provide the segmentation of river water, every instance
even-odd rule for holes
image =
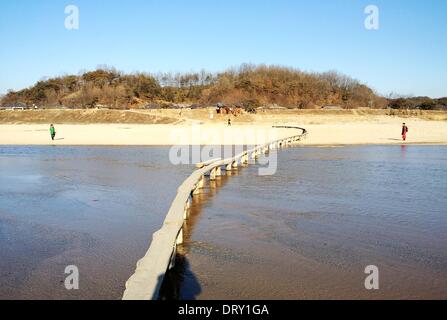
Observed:
[[[122,147],[0,147],[0,298],[41,299],[118,299],[122,296],[125,282],[134,271],[137,260],[141,258],[149,247],[152,233],[160,228],[177,188],[193,169],[187,166],[172,166],[168,160],[168,148]],[[66,290],[64,285],[65,269],[69,265],[76,265],[79,271],[79,290]]]
[[[191,217],[187,224],[186,241],[181,251],[186,253],[169,275],[164,291],[166,296],[183,299],[294,299],[331,298],[447,298],[447,146],[355,146],[335,148],[299,147],[280,151],[277,172],[270,176],[258,176],[258,166],[248,166],[208,184],[200,195],[194,198]],[[173,166],[168,160],[169,147],[0,147],[0,299],[120,299],[125,282],[134,271],[136,261],[144,255],[150,243],[152,233],[159,228],[180,184],[193,170],[192,166]],[[76,265],[79,270],[79,290],[66,290],[64,285],[66,265]],[[379,270],[379,290],[365,290],[365,268],[374,264]]]
[[[188,240],[185,244],[186,256],[170,276],[173,280],[175,296],[182,299],[380,299],[447,298],[447,147],[428,146],[354,146],[337,148],[320,148],[306,147],[286,149],[280,152],[277,173],[271,176],[258,176],[256,166],[242,169],[233,177],[224,177],[215,183],[211,183],[194,205],[188,233]],[[379,290],[365,290],[365,268],[372,265],[377,267]]]

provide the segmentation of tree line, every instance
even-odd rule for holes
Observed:
[[[310,109],[330,105],[349,109],[361,107],[374,108],[410,108],[433,109],[447,107],[447,99],[409,98],[387,99],[375,93],[371,88],[348,76],[334,71],[319,73],[311,73],[288,67],[244,64],[239,67],[215,73],[205,71],[185,73],[160,73],[156,74],[142,73],[127,74],[110,67],[100,67],[96,70],[73,75],[66,75],[39,81],[32,87],[17,91],[9,91],[1,100],[2,106],[17,103],[41,106],[60,106],[74,108],[90,108],[101,106],[118,109],[156,106],[167,107],[177,104],[203,106],[219,103],[250,108],[275,105],[292,108]]]

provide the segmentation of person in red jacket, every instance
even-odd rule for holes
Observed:
[[[403,141],[406,141],[406,137],[408,130],[408,128],[405,123],[403,123],[402,130],[402,137]]]

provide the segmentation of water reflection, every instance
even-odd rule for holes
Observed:
[[[407,149],[407,145],[403,144],[401,146],[401,155],[402,159],[405,159],[406,157]]]
[[[201,286],[196,276],[190,266],[187,256],[193,244],[191,238],[197,224],[202,217],[204,209],[210,205],[212,200],[227,183],[231,177],[240,175],[239,170],[226,171],[222,170],[222,176],[218,176],[215,180],[206,179],[204,187],[198,194],[195,194],[191,201],[190,214],[184,225],[183,233],[184,237],[184,243],[178,246],[175,262],[175,266],[166,273],[160,292],[160,299],[165,300],[174,300],[178,299],[189,300],[194,300],[201,292]]]

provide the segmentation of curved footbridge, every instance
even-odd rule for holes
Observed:
[[[177,250],[177,246],[183,242],[183,227],[189,215],[191,203],[191,198],[201,190],[204,186],[204,182],[207,176],[211,180],[215,180],[217,176],[220,176],[223,168],[228,171],[234,170],[241,164],[249,164],[249,158],[255,159],[261,155],[267,153],[272,149],[276,149],[288,146],[297,142],[304,138],[307,134],[306,129],[293,126],[274,126],[274,128],[283,128],[298,129],[302,131],[300,134],[281,139],[262,145],[256,146],[233,157],[225,159],[215,159],[204,162],[197,165],[198,169],[191,174],[182,184],[178,189],[177,194],[168,212],[161,229],[154,233],[151,244],[145,256],[138,261],[136,267],[134,274],[130,277],[126,283],[126,288],[123,296],[123,300],[147,300],[158,299],[160,290],[165,274],[169,268],[173,267]]]

